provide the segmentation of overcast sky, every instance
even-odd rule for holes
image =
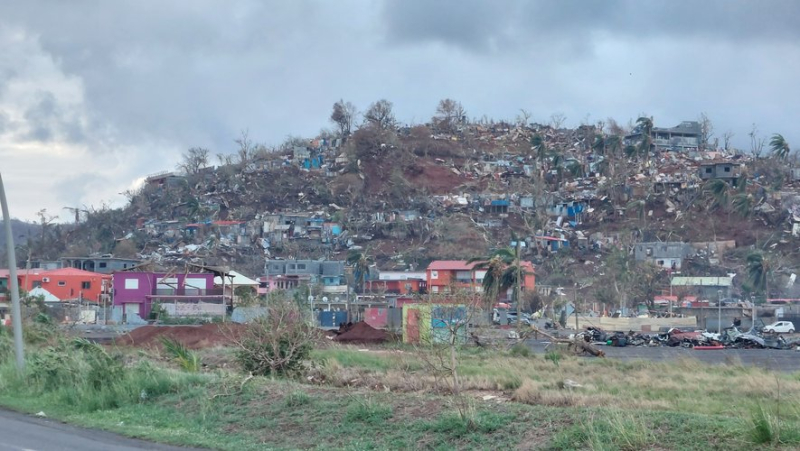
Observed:
[[[672,126],[705,112],[712,120],[717,134],[732,130],[736,146],[749,147],[748,134],[754,122],[763,135],[781,132],[793,147],[800,150],[800,1],[695,0],[423,1],[304,1],[24,1],[0,0],[0,165],[13,216],[31,220],[42,207],[69,220],[68,206],[122,205],[126,199],[120,194],[148,174],[174,169],[183,150],[197,145],[228,154],[241,130],[266,145],[279,144],[289,135],[311,137],[327,126],[332,104],[342,97],[363,109],[380,97],[391,100],[400,121],[420,123],[429,119],[441,97],[461,100],[470,116],[513,119],[522,107],[532,113],[532,121],[547,122],[552,113],[564,113],[569,127],[612,117],[624,124],[644,113],[654,116],[655,126]]]

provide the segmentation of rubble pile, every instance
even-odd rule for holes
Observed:
[[[590,327],[575,336],[595,345],[603,345],[615,347],[640,346],[656,347],[660,346],[702,349],[772,349],[787,350],[800,348],[800,338],[788,340],[781,335],[773,336],[768,336],[754,330],[743,332],[734,326],[723,330],[722,334],[697,331],[689,331],[676,328],[670,328],[665,331],[656,333],[626,332],[608,332],[596,327]]]

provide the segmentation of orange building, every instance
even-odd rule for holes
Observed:
[[[475,269],[476,263],[468,263],[464,261],[450,261],[442,260],[431,262],[426,271],[426,280],[429,293],[445,293],[450,291],[452,287],[473,292],[482,292],[483,279],[487,271],[480,269]],[[524,260],[521,264],[524,274],[522,284],[522,291],[535,289],[535,271],[532,263]],[[509,298],[508,293],[500,293],[501,297]]]
[[[420,272],[382,271],[378,274],[378,280],[370,280],[366,282],[366,289],[371,292],[378,291],[383,291],[388,294],[394,294],[407,295],[424,292],[426,289],[426,272]]]
[[[62,301],[68,301],[81,299],[90,302],[100,303],[103,299],[101,296],[110,294],[112,275],[96,273],[73,268],[62,268],[64,269],[46,270],[35,269],[27,270],[22,269],[17,271],[19,286],[26,291],[39,287],[47,291]],[[9,270],[0,270],[0,279],[4,279],[6,283],[9,276]]]

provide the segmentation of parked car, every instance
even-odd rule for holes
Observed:
[[[793,323],[789,321],[779,321],[768,325],[764,327],[762,331],[765,333],[787,333],[791,334],[795,332],[795,329]]]

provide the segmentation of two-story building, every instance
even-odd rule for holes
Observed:
[[[120,310],[123,317],[129,319],[133,317],[146,318],[150,313],[154,305],[159,305],[171,316],[220,316],[225,314],[226,306],[223,289],[214,287],[214,273],[163,273],[141,272],[121,272],[113,274],[113,304],[115,309]]]
[[[478,293],[483,291],[483,280],[487,272],[485,269],[476,269],[477,263],[470,263],[458,260],[440,260],[431,262],[426,271],[426,280],[428,291],[432,293],[447,293],[455,289]],[[521,261],[523,276],[521,286],[523,291],[535,289],[535,270],[531,262]],[[509,299],[514,288],[509,288],[506,292],[498,294],[500,298]]]
[[[324,293],[346,293],[345,265],[344,261],[291,260],[266,260],[265,265],[265,276],[259,278],[258,294],[265,294],[273,290],[290,290],[295,289],[305,284],[321,284]]]
[[[97,257],[64,257],[60,259],[61,268],[75,268],[98,273],[109,274],[118,271],[126,270],[132,268],[141,263],[141,260],[135,259],[119,258],[109,255]]]
[[[367,291],[373,292],[376,291],[382,291],[388,294],[406,295],[426,292],[427,287],[426,272],[396,271],[380,271],[377,280],[370,280],[366,282]]]
[[[702,142],[702,129],[700,123],[696,121],[683,121],[679,125],[670,128],[652,127],[651,134],[652,146],[654,150],[675,151],[696,151],[701,149],[706,144]],[[626,145],[639,143],[642,137],[642,130],[637,128],[629,135],[625,136],[624,141]]]
[[[111,275],[97,273],[73,268],[61,268],[63,269],[46,270],[34,269],[17,271],[17,277],[20,288],[29,292],[35,288],[42,288],[61,301],[76,301],[96,303],[100,304],[104,303],[104,297],[110,293],[111,281]],[[0,287],[8,287],[9,270],[3,268],[0,272]]]

